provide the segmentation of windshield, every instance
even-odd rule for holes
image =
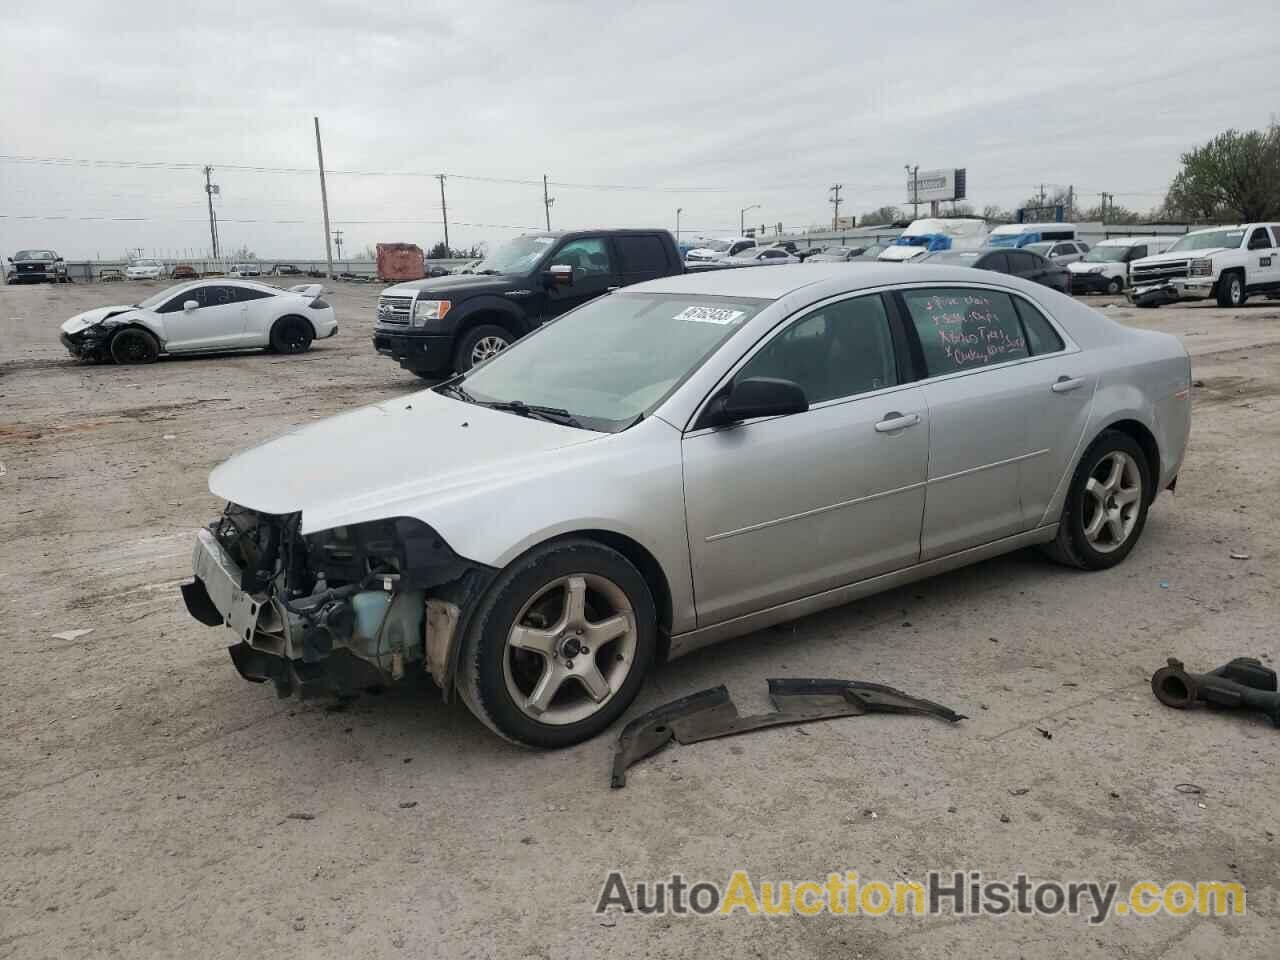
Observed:
[[[23,250],[14,255],[14,260],[54,261],[56,257],[52,251],[44,250]]]
[[[725,252],[729,250],[732,245],[731,241],[721,240],[708,240],[702,246],[703,249],[707,249],[716,252]]]
[[[756,248],[751,247],[747,247],[732,255],[733,258],[750,259],[754,258],[760,255],[762,251]]]
[[[1217,248],[1235,248],[1241,245],[1244,235],[1244,231],[1240,229],[1229,229],[1187,234],[1181,238],[1169,248],[1169,252],[1173,252]]]
[[[565,410],[585,428],[611,433],[625,428],[656,407],[738,329],[770,301],[681,294],[621,293],[599,298],[545,326],[466,376],[459,386],[478,402],[516,402]]]
[[[994,233],[989,237],[988,245],[995,247],[1003,247],[1014,248],[1023,246],[1029,243],[1036,242],[1039,238],[1039,234],[1029,233],[1014,233],[998,234]]]
[[[1125,246],[1096,246],[1089,251],[1082,260],[1086,262],[1120,262],[1124,261],[1131,247]]]
[[[521,236],[507,242],[474,267],[475,274],[522,274],[530,271],[542,255],[546,253],[555,242],[556,237],[544,236]]]
[[[183,289],[188,289],[191,285],[179,285],[159,292],[135,305],[143,309],[150,309],[158,306]]]

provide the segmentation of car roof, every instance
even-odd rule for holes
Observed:
[[[619,295],[635,292],[734,297],[776,300],[802,289],[821,284],[825,289],[816,292],[821,296],[904,283],[953,283],[962,279],[990,285],[995,277],[1005,284],[1005,275],[974,269],[962,277],[963,268],[947,265],[931,265],[927,262],[915,264],[875,261],[853,266],[843,262],[783,264],[763,269],[731,269],[681,274],[645,282],[625,288]]]
[[[1145,236],[1140,236],[1117,238],[1107,238],[1094,244],[1095,247],[1113,247],[1132,246],[1142,244],[1146,244],[1154,240],[1166,240],[1173,241],[1179,238],[1175,236],[1143,235]]]

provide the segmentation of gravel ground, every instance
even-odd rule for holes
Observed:
[[[341,284],[334,297],[342,332],[301,357],[244,354],[160,362],[149,367],[77,366],[57,343],[57,326],[67,315],[155,288],[141,285],[0,288],[0,755],[0,957],[593,957],[597,956],[978,957],[1273,957],[1280,932],[1280,739],[1261,717],[1177,713],[1154,702],[1147,678],[1171,654],[1205,670],[1237,655],[1276,656],[1280,440],[1280,304],[1264,301],[1233,312],[1199,304],[1140,312],[1094,297],[1115,318],[1180,334],[1194,358],[1194,431],[1176,495],[1159,498],[1138,549],[1116,570],[1082,575],[1021,552],[701,652],[656,671],[631,713],[724,681],[744,713],[766,709],[765,677],[826,676],[878,680],[945,703],[972,717],[954,727],[928,718],[876,716],[838,720],[670,750],[633,768],[625,791],[607,789],[613,734],[556,754],[524,751],[495,738],[464,710],[421,688],[366,697],[337,712],[325,701],[278,701],[269,687],[245,684],[228,663],[223,635],[194,623],[179,602],[192,534],[222,507],[206,490],[207,471],[230,454],[314,418],[419,389],[420,382],[372,353],[368,338],[377,288]],[[740,866],[759,879],[818,879],[849,869],[869,880],[921,879],[931,869],[1050,879],[1241,880],[1248,888],[1247,917],[1118,918],[1096,927],[1077,917],[717,918],[592,915],[606,872],[619,867],[631,881],[681,875],[724,882]]]

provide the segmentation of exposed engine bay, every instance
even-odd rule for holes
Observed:
[[[343,692],[398,680],[413,671],[427,671],[448,695],[456,659],[461,614],[489,581],[494,571],[459,557],[428,525],[414,518],[398,517],[301,535],[301,514],[270,515],[229,503],[221,516],[198,534],[193,563],[197,579],[181,588],[190,613],[203,623],[228,627],[237,635],[229,653],[241,675],[254,682],[274,681],[280,695]]]

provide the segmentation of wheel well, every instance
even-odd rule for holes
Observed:
[[[461,337],[475,327],[486,324],[496,325],[508,331],[514,339],[520,338],[524,333],[516,319],[512,316],[496,310],[483,310],[464,318],[457,332],[457,336]]]
[[[279,324],[286,320],[293,319],[297,319],[301,320],[309,325],[312,331],[313,338],[318,336],[318,332],[313,321],[300,314],[295,313],[279,316],[273,323],[268,335],[270,339],[273,335],[276,328]]]
[[[1154,499],[1159,485],[1160,465],[1159,449],[1156,440],[1149,430],[1141,423],[1135,420],[1122,420],[1108,425],[1106,429],[1113,430],[1127,434],[1137,443],[1144,453],[1152,480],[1152,487],[1151,499]]]
[[[658,656],[661,661],[667,657],[672,619],[672,596],[666,576],[658,562],[648,550],[636,541],[622,534],[603,530],[582,530],[569,535],[594,540],[620,553],[637,568],[649,587],[654,599],[659,629]]]

